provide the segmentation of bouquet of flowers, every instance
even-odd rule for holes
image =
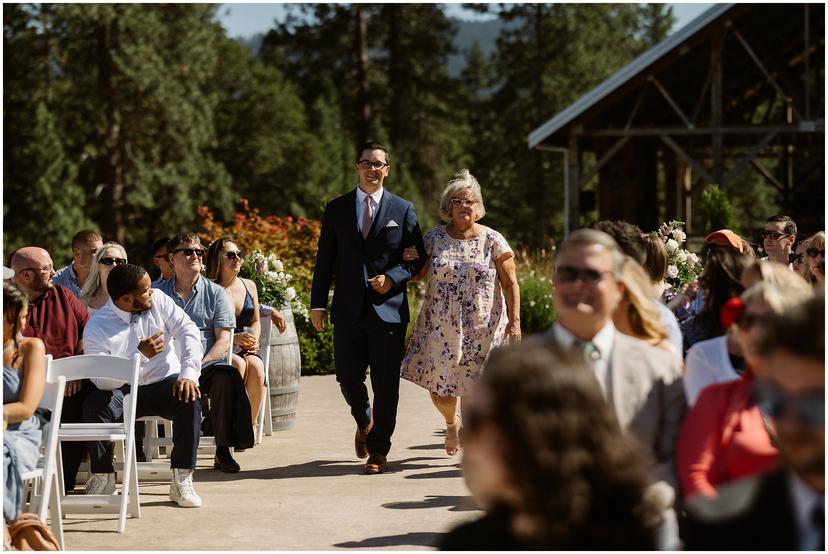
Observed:
[[[294,313],[307,320],[308,316],[307,306],[298,296],[295,288],[289,285],[293,277],[290,273],[285,272],[284,264],[271,252],[266,255],[257,248],[249,255],[245,259],[240,270],[240,276],[252,280],[257,286],[260,303],[271,306],[280,310],[289,306]]]
[[[652,235],[660,238],[665,245],[668,256],[668,266],[666,280],[675,290],[680,290],[683,285],[697,280],[702,270],[698,256],[694,253],[688,251],[682,246],[686,241],[686,235],[681,228],[684,222],[675,220],[662,224]]]

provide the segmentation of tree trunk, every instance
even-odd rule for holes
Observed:
[[[122,154],[121,113],[114,68],[111,53],[116,44],[114,21],[110,20],[99,25],[99,81],[106,109],[106,120],[107,124],[103,160],[103,182],[101,214],[102,232],[108,238],[123,244],[125,240],[123,164]]]
[[[368,139],[371,128],[371,113],[369,99],[368,63],[369,63],[367,43],[367,25],[363,5],[355,4],[355,30],[354,41],[356,65],[357,89],[356,107],[358,142],[363,142]]]

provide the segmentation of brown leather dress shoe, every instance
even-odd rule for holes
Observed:
[[[387,463],[387,457],[381,454],[372,453],[368,459],[365,466],[365,474],[377,474],[384,473],[386,469]]]
[[[355,453],[358,458],[363,459],[368,457],[369,453],[367,447],[367,438],[373,424],[371,421],[368,426],[364,429],[357,428],[355,436]]]

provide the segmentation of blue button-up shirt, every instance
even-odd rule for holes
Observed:
[[[198,278],[194,286],[192,295],[186,300],[175,291],[176,276],[172,276],[155,287],[169,296],[193,321],[200,330],[203,349],[205,354],[209,352],[216,340],[215,329],[235,329],[235,316],[224,289],[220,286],[202,276]]]
[[[52,279],[53,284],[62,286],[74,294],[76,298],[80,299],[81,295],[81,287],[78,286],[77,281],[77,276],[74,270],[73,263],[70,263],[69,265],[57,270],[55,275]]]

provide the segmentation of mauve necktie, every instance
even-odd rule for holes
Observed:
[[[363,211],[362,224],[362,234],[364,238],[368,238],[372,224],[371,197],[366,195],[365,202],[365,206]]]

